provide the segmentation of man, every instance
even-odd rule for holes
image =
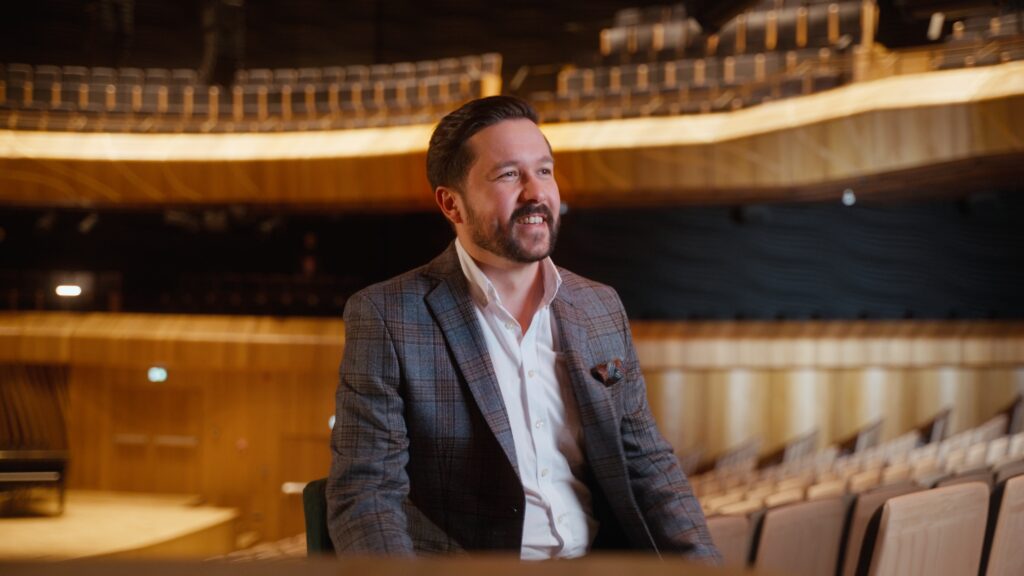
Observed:
[[[555,267],[549,258],[558,232],[560,201],[550,146],[537,126],[536,114],[524,101],[500,95],[473,101],[446,116],[433,132],[427,155],[427,172],[438,205],[457,233],[455,242],[430,264],[353,295],[345,309],[346,340],[332,441],[333,462],[327,488],[329,528],[337,552],[404,555],[467,550],[514,550],[524,559],[573,558],[595,549],[631,549],[680,554],[713,562],[719,560],[699,507],[671,449],[655,428],[624,311],[614,290]]]

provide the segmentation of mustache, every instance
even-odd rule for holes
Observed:
[[[514,222],[521,218],[534,215],[541,215],[549,225],[553,224],[554,220],[553,214],[547,206],[542,204],[533,204],[531,205],[526,205],[514,210],[510,218],[510,222]]]

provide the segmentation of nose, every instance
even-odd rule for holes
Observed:
[[[557,185],[553,179],[544,179],[534,175],[527,174],[522,177],[522,188],[520,194],[520,201],[526,203],[530,202],[545,203],[549,202],[553,198],[558,198]]]

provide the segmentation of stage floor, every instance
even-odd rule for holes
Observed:
[[[235,545],[235,523],[238,513],[233,509],[198,505],[198,498],[194,496],[99,492],[71,490],[67,493],[64,515],[49,517],[45,516],[0,518],[0,560],[59,560],[92,557],[155,558],[206,558],[231,552]]]

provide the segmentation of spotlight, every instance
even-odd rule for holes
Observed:
[[[856,202],[856,198],[855,194],[852,189],[849,188],[843,191],[842,197],[842,201],[843,205],[848,206],[853,206]]]

